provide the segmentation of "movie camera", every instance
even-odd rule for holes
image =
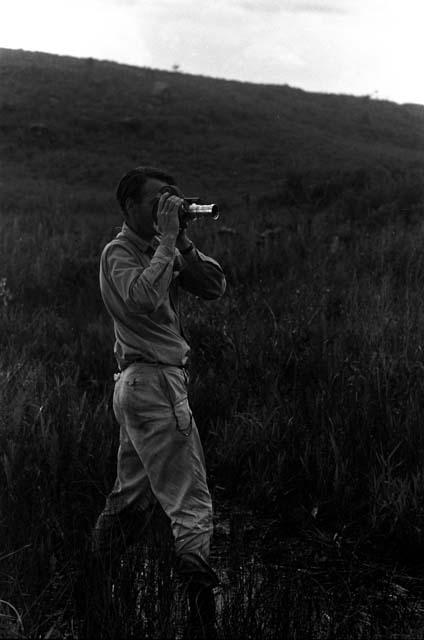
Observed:
[[[217,204],[204,204],[199,197],[183,197],[183,201],[180,206],[179,211],[179,216],[180,224],[183,228],[191,221],[203,218],[209,218],[215,220],[219,219],[220,213],[219,208]],[[157,212],[160,196],[164,193],[169,193],[181,197],[181,195],[177,188],[176,188],[171,185],[166,185],[160,189],[157,196],[154,201],[152,212],[153,220],[157,223]]]

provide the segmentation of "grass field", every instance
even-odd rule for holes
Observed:
[[[173,74],[175,100],[150,111],[151,126],[122,124],[128,108],[119,107],[113,82],[119,75],[131,97],[131,78],[142,71],[97,62],[64,60],[60,76],[60,59],[34,57],[32,64],[9,52],[0,66],[10,94],[2,103],[1,149],[4,161],[0,223],[0,434],[2,599],[16,607],[25,637],[78,637],[70,596],[74,577],[82,562],[88,533],[114,478],[117,431],[110,407],[113,382],[112,328],[98,292],[98,262],[102,247],[118,231],[121,222],[112,199],[114,182],[126,169],[159,149],[152,159],[186,177],[189,187],[225,204],[222,220],[194,224],[190,233],[200,249],[219,260],[227,275],[228,289],[221,301],[209,303],[189,297],[182,301],[193,352],[191,367],[191,403],[205,447],[211,488],[217,502],[224,499],[278,519],[282,533],[320,531],[344,545],[371,545],[404,562],[422,553],[424,538],[424,299],[424,191],[419,110],[361,99],[303,94],[289,88],[264,89],[223,82],[219,99],[211,99],[216,81]],[[276,142],[266,148],[274,125],[264,118],[283,90],[288,97],[283,107],[301,118],[285,133],[279,128],[279,140],[285,139],[288,157]],[[202,88],[195,130],[181,115],[196,87]],[[353,124],[366,103],[371,141]],[[68,93],[86,73],[97,82],[85,84],[71,105]],[[325,131],[324,106],[336,114]],[[37,133],[27,127],[38,120],[47,128]],[[338,637],[318,634],[310,615],[312,637]],[[350,637],[368,637],[364,625]],[[94,102],[95,91],[102,95],[103,110]],[[55,102],[49,102],[49,83],[55,87]],[[206,167],[196,171],[201,153]],[[42,80],[30,83],[30,71]],[[67,623],[58,620],[66,608]],[[351,104],[349,115],[339,106]],[[262,103],[252,101],[256,90]]]

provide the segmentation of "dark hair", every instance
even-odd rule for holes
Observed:
[[[143,196],[143,189],[146,182],[149,178],[161,180],[175,186],[176,182],[172,176],[158,168],[147,166],[139,166],[126,173],[121,179],[116,190],[116,196],[125,218],[127,214],[125,203],[128,197],[139,203]]]

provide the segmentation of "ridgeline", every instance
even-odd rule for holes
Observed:
[[[312,93],[286,86],[253,84],[124,65],[110,62],[0,48],[0,73],[2,92],[0,103],[0,152],[3,168],[3,203],[11,205],[14,190],[39,192],[41,182],[48,188],[103,192],[114,207],[110,189],[128,168],[145,163],[164,166],[180,180],[186,192],[224,198],[229,202],[243,201],[247,194],[259,198],[281,186],[289,171],[318,175],[365,170],[421,169],[424,165],[424,105],[405,105],[364,97]]]

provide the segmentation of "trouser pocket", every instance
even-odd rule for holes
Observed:
[[[193,422],[193,418],[187,396],[174,404],[173,407],[174,416],[176,420],[176,427],[179,432],[188,437],[191,434]]]
[[[187,437],[191,434],[193,426],[193,416],[189,404],[187,392],[186,374],[182,372],[173,372],[161,370],[162,383],[171,407],[176,423],[176,429],[182,434]]]

